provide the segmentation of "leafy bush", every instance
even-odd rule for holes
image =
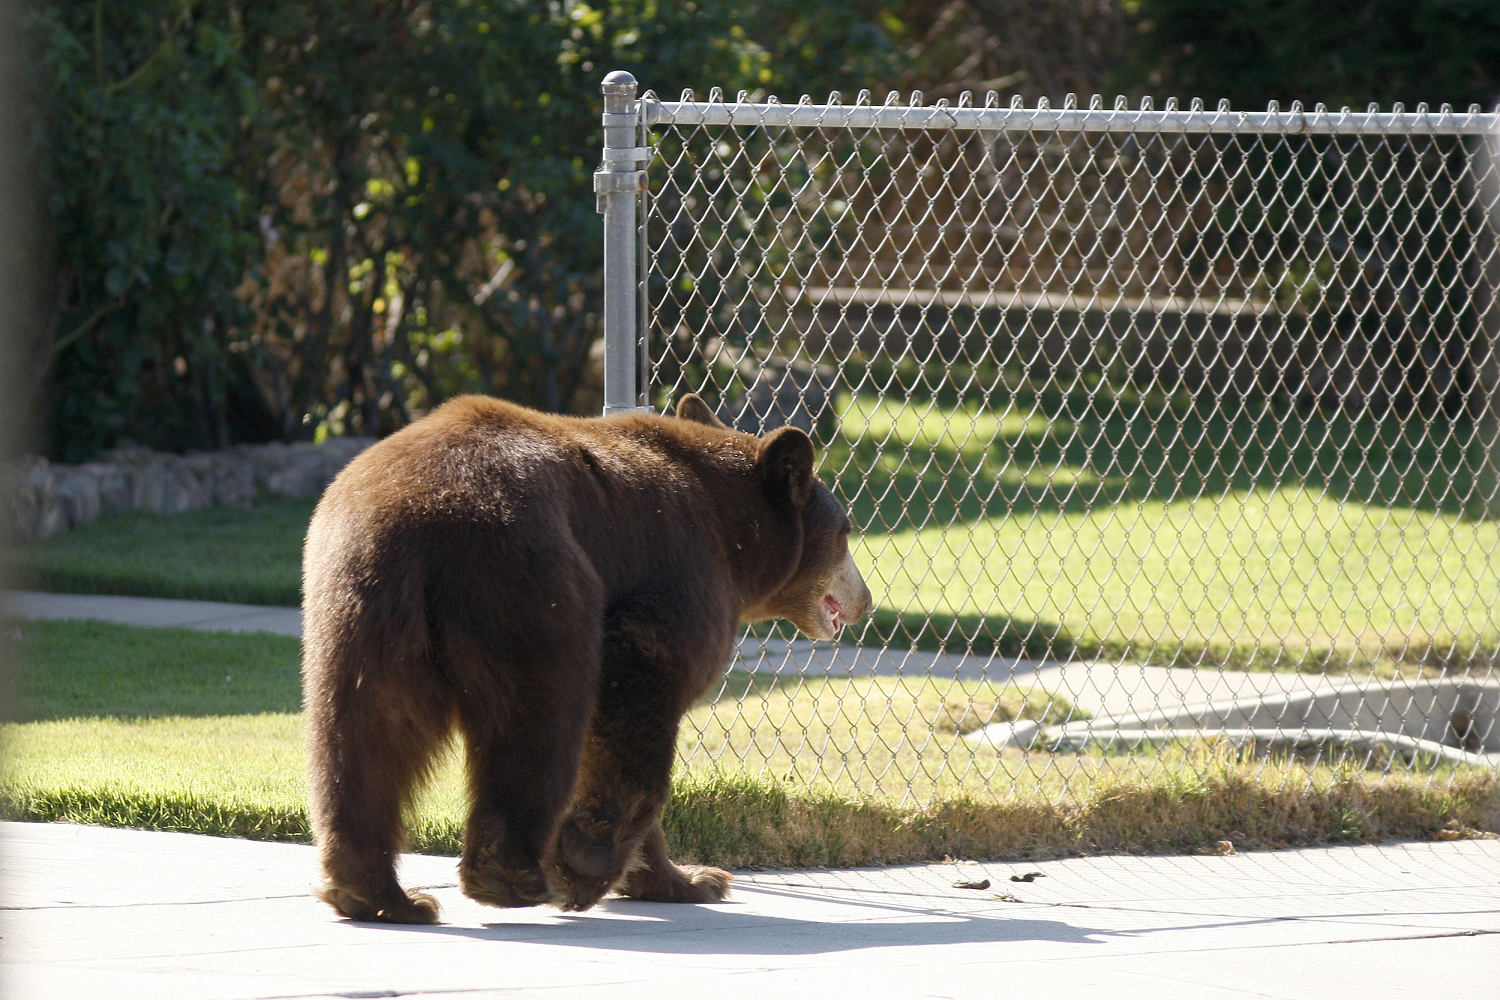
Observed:
[[[35,86],[42,113],[34,123],[54,260],[41,299],[44,316],[32,344],[33,400],[50,406],[50,451],[63,458],[80,458],[126,434],[153,443],[205,444],[223,433],[227,417],[227,331],[243,316],[233,291],[253,257],[253,207],[237,174],[246,108],[254,89],[230,38],[206,21],[194,23],[183,3],[75,3],[35,4],[24,19],[37,50]]]
[[[891,51],[849,0],[812,9],[786,0],[761,5],[748,17],[728,2],[473,0],[435,5],[422,0],[262,2],[52,0],[31,5],[24,19],[34,48],[35,142],[45,189],[53,264],[42,297],[46,318],[30,351],[34,403],[48,407],[50,453],[76,460],[127,437],[161,448],[201,447],[248,439],[309,437],[323,429],[381,434],[453,392],[481,389],[550,409],[592,408],[588,356],[599,336],[599,227],[590,180],[599,158],[599,81],[611,68],[628,68],[649,85],[717,83],[735,87],[819,86],[870,73]]]

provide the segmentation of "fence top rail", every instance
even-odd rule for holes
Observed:
[[[806,97],[794,105],[771,100],[750,103],[744,94],[729,102],[715,89],[706,101],[695,100],[689,91],[678,101],[663,101],[649,91],[639,100],[641,120],[645,126],[703,126],[1027,132],[1068,131],[1123,133],[1177,133],[1246,135],[1336,135],[1465,136],[1500,135],[1500,111],[1482,112],[1476,104],[1457,112],[1446,104],[1433,111],[1422,105],[1408,112],[1399,103],[1386,112],[1372,106],[1365,111],[1329,110],[1320,104],[1309,110],[1296,101],[1284,111],[1274,101],[1262,112],[1231,110],[1226,101],[1211,109],[1195,98],[1185,110],[1172,98],[1158,111],[1149,98],[1133,109],[1120,97],[1107,109],[1097,95],[1081,108],[1071,96],[1057,109],[1044,100],[1034,107],[1022,107],[1018,98],[1008,107],[1000,108],[992,91],[982,107],[974,106],[966,93],[955,105],[944,99],[927,105],[918,91],[904,104],[893,91],[883,104],[873,104],[864,90],[853,103],[843,103],[836,92],[825,104],[814,104]]]

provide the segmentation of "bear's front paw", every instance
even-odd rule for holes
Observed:
[[[670,863],[666,870],[643,868],[631,873],[619,890],[625,895],[646,901],[680,903],[702,903],[719,902],[726,898],[734,877],[730,872],[710,866],[680,866]]]
[[[553,878],[561,888],[563,899],[560,905],[567,910],[581,911],[590,908],[604,896],[617,878],[615,845],[611,836],[591,836],[583,830],[576,817],[565,822],[559,832],[556,855],[551,870]]]
[[[460,866],[460,887],[464,894],[477,901],[489,905],[506,908],[524,907],[558,902],[559,896],[540,869],[502,866],[480,867]]]

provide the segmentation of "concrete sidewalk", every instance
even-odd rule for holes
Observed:
[[[1299,850],[1223,857],[1107,857],[1018,864],[950,864],[869,870],[741,873],[727,903],[692,906],[609,900],[585,914],[484,908],[457,893],[452,859],[407,856],[402,869],[407,884],[431,888],[443,904],[445,925],[416,928],[346,922],[306,894],[315,863],[312,848],[184,835],[55,825],[0,824],[0,926],[4,947],[0,984],[6,997],[217,998],[392,997],[897,997],[1266,998],[1476,1000],[1495,996],[1500,974],[1500,840]],[[1028,883],[1009,880],[1032,871],[1043,875]]]
[[[262,632],[293,636],[301,636],[301,609],[171,599],[42,593],[25,591],[9,591],[0,596],[0,616],[25,620],[93,620],[132,625],[185,628],[205,631]]]

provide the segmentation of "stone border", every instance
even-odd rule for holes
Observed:
[[[239,445],[218,452],[163,453],[140,447],[120,447],[82,465],[55,464],[34,455],[0,467],[0,511],[11,539],[42,539],[110,514],[131,513],[174,514],[218,505],[244,507],[260,499],[276,497],[316,498],[350,459],[375,441],[371,438],[335,438],[318,445],[304,442]]]

